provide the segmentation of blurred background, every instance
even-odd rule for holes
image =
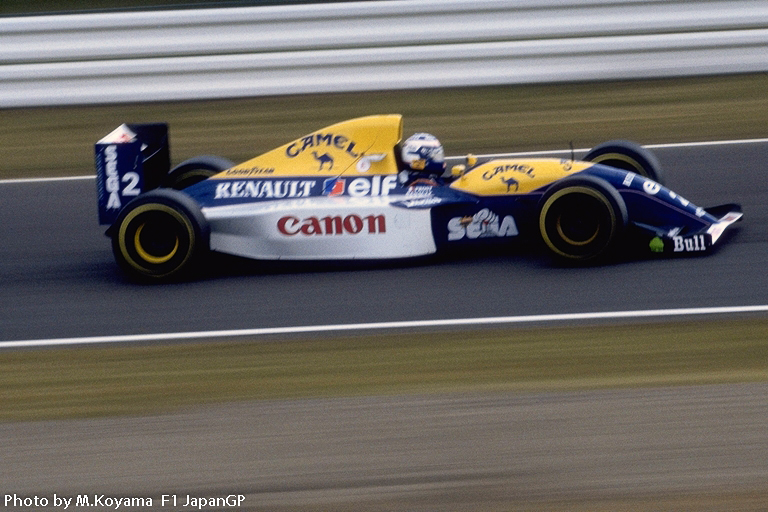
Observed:
[[[225,329],[255,327],[256,309],[279,325],[306,325],[307,318],[389,320],[755,304],[765,304],[766,192],[762,172],[768,149],[768,4],[748,1],[373,0],[365,2],[0,1],[0,222],[5,226],[0,254],[0,341],[60,337],[187,331],[178,324]],[[438,329],[385,333],[164,342],[0,351],[0,482],[4,509],[24,511],[27,497],[127,496],[153,498],[153,505],[126,509],[183,510],[188,495],[209,498],[244,495],[242,510],[762,510],[768,502],[768,325],[763,314],[639,321],[578,323],[490,329]],[[95,218],[93,143],[121,123],[168,122],[173,164],[204,152],[242,161],[326,125],[358,115],[403,113],[406,133],[425,131],[439,136],[449,156],[585,148],[619,137],[657,146],[671,185],[689,197],[744,202],[747,223],[733,244],[711,258],[619,264],[597,269],[554,269],[531,259],[498,257],[402,268],[238,273],[164,288],[131,285],[120,278]],[[696,146],[699,142],[753,140],[749,145]],[[176,495],[178,507],[160,506],[161,495]],[[64,181],[19,182],[39,178],[68,178]]]
[[[766,7],[750,2],[667,2],[662,10],[640,2],[556,2],[537,0],[522,7],[514,2],[321,2],[187,2],[3,2],[0,96],[1,117],[0,176],[91,173],[90,145],[122,120],[135,123],[162,120],[171,123],[172,157],[178,162],[198,153],[200,146],[238,162],[328,124],[359,115],[396,112],[405,115],[405,132],[431,131],[443,141],[448,154],[521,151],[569,146],[590,147],[609,138],[625,138],[651,143],[746,138],[762,133],[766,117]],[[35,151],[38,140],[56,138],[56,151]],[[39,16],[23,17],[32,8]]]

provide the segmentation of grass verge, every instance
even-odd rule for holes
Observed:
[[[522,391],[562,390],[758,381],[768,381],[768,318],[614,326],[568,327],[374,335],[351,338],[266,342],[251,340],[131,346],[102,346],[0,353],[0,420],[5,421],[158,413],[192,405],[261,399],[291,399],[315,397],[499,390]]]
[[[576,147],[589,147],[609,139],[626,138],[646,144],[653,143],[765,137],[768,133],[768,73],[746,75],[572,84],[508,86],[269,97],[229,100],[77,107],[0,109],[0,179],[93,174],[93,144],[119,124],[165,121],[170,124],[172,157],[175,163],[202,153],[221,155],[240,162],[334,122],[358,116],[382,113],[403,113],[405,135],[424,130],[440,137],[449,155],[565,148],[572,141]]]

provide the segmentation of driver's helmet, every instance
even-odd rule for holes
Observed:
[[[443,148],[439,140],[433,135],[426,133],[416,133],[408,138],[402,145],[401,155],[403,164],[411,171],[432,175],[442,175],[445,169],[444,152]]]

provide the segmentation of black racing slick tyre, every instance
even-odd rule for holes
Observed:
[[[580,176],[566,179],[552,186],[543,196],[540,205],[539,222],[540,234],[547,248],[557,257],[564,261],[579,262],[589,262],[605,257],[613,250],[623,234],[628,221],[626,205],[616,189],[603,179],[592,176]]]
[[[126,205],[110,230],[114,255],[117,262],[124,271],[134,278],[153,281],[169,280],[188,275],[200,262],[209,249],[210,228],[196,203],[184,193],[170,189],[156,189],[141,195]]]
[[[626,171],[630,171],[663,184],[663,173],[662,168],[654,154],[650,151],[636,143],[624,140],[613,140],[600,144],[589,151],[583,160],[606,165]]]
[[[202,155],[187,160],[178,165],[171,170],[163,183],[165,187],[182,190],[236,165],[231,161],[222,157],[211,155]]]

